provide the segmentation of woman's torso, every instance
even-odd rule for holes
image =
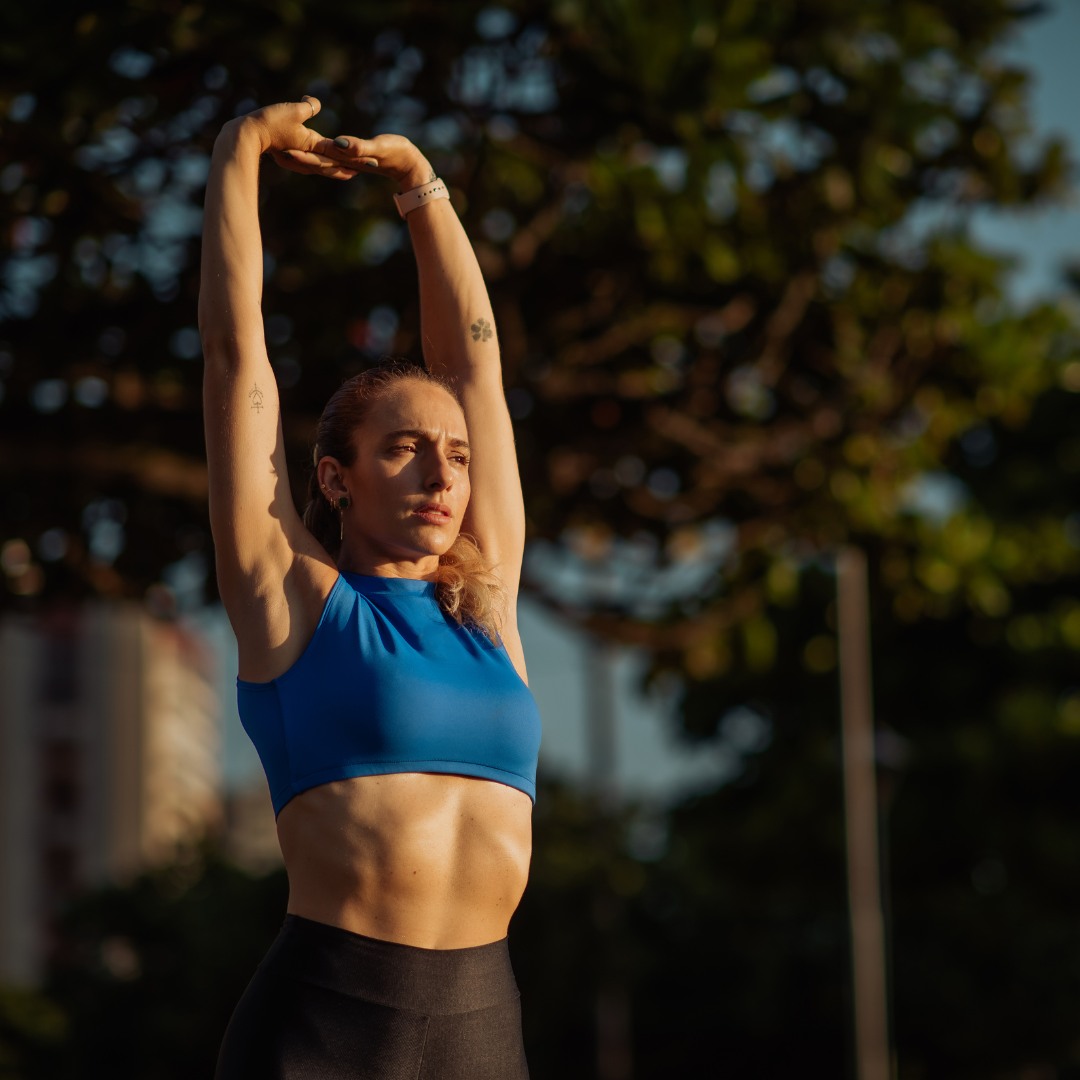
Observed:
[[[290,884],[289,912],[369,936],[429,948],[461,948],[503,938],[526,883],[531,847],[531,797],[525,790],[482,776],[459,775],[455,769],[484,771],[485,766],[436,764],[437,773],[409,767],[409,737],[422,742],[420,756],[446,760],[457,751],[453,725],[482,724],[484,711],[478,701],[477,718],[468,716],[468,680],[501,684],[508,695],[524,692],[504,650],[477,647],[469,638],[462,658],[451,651],[434,675],[447,683],[448,710],[432,704],[414,684],[428,677],[410,644],[439,656],[440,635],[450,634],[449,648],[461,648],[440,620],[432,598],[406,597],[405,637],[395,624],[394,596],[383,597],[384,583],[374,581],[373,596],[354,601],[345,577],[355,586],[365,578],[321,574],[314,586],[325,593],[319,620],[309,628],[299,625],[319,604],[292,604],[291,649],[275,651],[272,661],[242,656],[242,674],[271,678],[285,716],[285,732],[268,758],[281,757],[283,745],[289,744],[289,765],[267,765],[278,814],[278,832]],[[338,699],[350,710],[359,701],[387,725],[369,733],[367,748],[319,745],[346,728],[337,722]],[[349,634],[359,633],[359,651],[377,655],[383,670],[357,674],[367,661],[342,650],[340,627],[328,626],[332,613]],[[319,764],[344,757],[361,762],[327,773]],[[476,741],[463,756],[472,761],[484,756],[485,741]],[[429,727],[437,738],[441,721],[445,745],[423,743]],[[487,703],[489,729],[495,725],[498,697]],[[381,748],[395,764],[366,763]],[[495,763],[519,770],[518,760],[504,761],[495,747]],[[266,748],[244,718],[267,766]],[[394,741],[398,728],[411,733],[402,745]],[[415,594],[418,583],[400,587]],[[247,688],[262,693],[269,684]]]
[[[278,818],[278,834],[289,878],[289,912],[373,937],[426,948],[447,949],[484,944],[503,938],[526,884],[531,850],[531,801],[526,794],[496,782],[449,775],[403,773],[349,779],[319,786],[293,799]]]

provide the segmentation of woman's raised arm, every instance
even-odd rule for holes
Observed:
[[[258,216],[258,175],[262,153],[293,149],[316,152],[328,142],[304,126],[318,111],[318,101],[310,98],[303,101],[270,106],[225,124],[215,143],[206,190],[198,318],[204,356],[204,417],[210,488],[210,513],[220,591],[244,654],[257,655],[281,645],[282,628],[276,625],[286,591],[285,578],[299,555],[322,562],[329,559],[303,526],[290,495],[276,381],[266,353],[261,306],[263,254]],[[345,179],[356,173],[335,163],[310,170]]]
[[[519,586],[525,535],[524,507],[512,426],[503,388],[501,359],[492,306],[473,248],[449,200],[425,203],[407,215],[419,276],[424,353],[431,370],[449,377],[457,388],[465,412],[472,452],[470,470],[472,494],[464,529],[474,535],[507,590],[512,610]]]
[[[448,198],[426,199],[406,215],[418,268],[424,355],[430,369],[453,382],[464,409],[471,447],[470,477],[472,494],[463,528],[475,537],[505,589],[508,600],[504,637],[515,636],[515,610],[525,538],[524,508],[512,428],[503,390],[501,362],[493,312],[483,278],[470,242]],[[379,135],[372,139],[340,138],[325,153],[360,171],[388,176],[394,180],[399,194],[433,183],[437,179],[424,155],[404,137],[394,135]]]

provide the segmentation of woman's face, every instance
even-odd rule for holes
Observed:
[[[439,556],[449,549],[458,536],[470,495],[468,442],[464,415],[457,401],[441,386],[408,378],[395,384],[374,402],[354,436],[357,453],[353,464],[340,472],[352,504],[345,510],[341,565],[365,573],[394,566],[401,576],[426,575],[434,571]]]

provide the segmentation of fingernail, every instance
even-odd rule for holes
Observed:
[[[373,167],[378,167],[379,163],[377,159],[373,158],[364,158],[366,159],[361,159],[361,163],[368,166]]]
[[[345,149],[349,148],[349,141],[347,137],[339,136],[333,140],[335,145],[340,148]]]

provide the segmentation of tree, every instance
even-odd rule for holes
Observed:
[[[956,608],[947,616],[913,621],[890,605],[891,585],[879,571],[873,589],[875,689],[886,901],[891,943],[892,1022],[901,1077],[1018,1077],[1036,1071],[1065,1076],[1076,1070],[1075,1016],[1080,1004],[1071,974],[1080,958],[1080,932],[1075,924],[1078,811],[1071,784],[1080,763],[1080,697],[1076,677],[1075,598],[1080,579],[1030,584],[1017,592],[1012,611],[989,619]],[[634,1006],[642,1018],[639,1074],[689,1071],[707,1030],[720,1062],[736,1073],[833,1077],[849,1074],[848,971],[833,580],[825,563],[800,574],[795,591],[771,601],[768,613],[776,633],[773,667],[756,669],[738,656],[726,674],[686,685],[681,715],[696,737],[743,762],[736,777],[718,791],[683,802],[669,817],[669,848],[654,867],[638,900],[639,938],[652,943]],[[723,1018],[708,1029],[699,1026],[708,1014]]]
[[[454,191],[492,284],[525,466],[531,535],[589,552],[624,553],[656,575],[721,533],[719,571],[675,610],[687,666],[707,669],[716,629],[761,609],[761,575],[785,543],[826,546],[851,535],[894,535],[905,551],[925,541],[900,514],[918,476],[941,469],[958,435],[989,420],[1022,425],[1034,396],[1057,378],[1076,331],[1058,308],[1013,313],[1003,298],[1004,262],[983,255],[966,240],[965,218],[976,206],[1037,204],[1063,190],[1064,148],[1053,142],[1019,161],[1010,148],[1025,135],[1024,74],[999,61],[994,48],[1039,7],[1003,1],[932,8],[910,0],[871,5],[685,5],[660,11],[636,3],[464,5],[285,5],[256,25],[244,5],[138,7],[118,1],[75,19],[66,49],[56,49],[54,21],[31,9],[12,9],[0,98],[6,105],[3,215],[13,246],[4,263],[3,402],[8,601],[53,589],[140,593],[183,558],[194,567],[207,556],[194,307],[198,199],[212,137],[224,119],[293,88],[321,94],[323,130],[399,128],[426,145]],[[270,265],[265,302],[268,338],[284,394],[294,482],[300,492],[313,416],[340,375],[381,351],[417,351],[413,269],[385,191],[374,184],[324,185],[268,171],[264,223]],[[589,621],[599,631],[656,640],[651,611],[620,595],[609,618]],[[914,232],[912,218],[935,212],[945,225]],[[917,574],[904,587],[926,593]],[[532,585],[543,591],[541,558]]]
[[[57,931],[58,948],[46,989],[50,1000],[68,1020],[63,1044],[42,1072],[27,1073],[27,1078],[82,1078],[91,1062],[97,1075],[162,1079],[212,1075],[218,1048],[232,1009],[281,923],[287,891],[283,871],[255,878],[226,863],[210,845],[130,882],[88,894],[66,913]]]
[[[3,987],[0,991],[0,1075],[7,1080],[29,1080],[50,1075],[68,1033],[65,1014],[48,997],[34,990]]]

